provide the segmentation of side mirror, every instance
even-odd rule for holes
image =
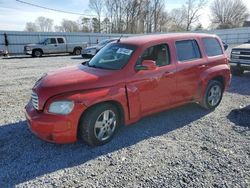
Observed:
[[[155,70],[157,68],[156,63],[155,61],[151,60],[144,60],[141,65],[138,65],[134,68],[138,71],[143,70]]]
[[[227,45],[224,41],[223,44],[223,45],[225,52],[228,48],[228,43]]]

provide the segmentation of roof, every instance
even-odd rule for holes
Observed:
[[[135,45],[142,45],[147,43],[159,41],[163,39],[163,38],[168,39],[183,39],[199,37],[213,37],[217,36],[212,34],[196,33],[172,33],[170,34],[153,34],[148,35],[136,36],[125,38],[121,38],[121,43],[127,43]]]

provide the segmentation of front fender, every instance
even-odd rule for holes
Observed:
[[[65,99],[72,100],[79,104],[82,104],[83,108],[82,109],[82,113],[87,109],[90,107],[95,105],[99,103],[112,101],[113,102],[119,103],[122,108],[123,108],[125,124],[128,122],[129,118],[127,100],[126,96],[125,85],[119,85],[115,86],[102,88],[98,88],[85,91],[75,91],[70,93],[66,93],[52,97],[46,102],[45,109],[46,107],[47,109],[51,102],[56,100]]]

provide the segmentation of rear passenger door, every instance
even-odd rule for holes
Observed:
[[[177,87],[176,98],[177,102],[186,102],[192,100],[196,98],[198,94],[198,88],[200,76],[200,70],[204,68],[204,64],[206,61],[206,59],[202,57],[202,54],[197,40],[193,39],[187,39],[189,40],[184,39],[186,40],[180,40],[175,42],[177,62],[177,75],[176,73],[177,81]]]
[[[58,44],[57,48],[57,52],[60,53],[65,53],[66,51],[66,46],[65,39],[63,38],[57,38],[57,46]]]

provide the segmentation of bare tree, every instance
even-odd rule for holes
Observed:
[[[162,13],[164,6],[164,0],[153,0],[152,3],[153,17],[154,21],[153,19],[154,23],[154,32],[160,31],[158,30],[159,22],[160,14]]]
[[[206,0],[187,0],[185,5],[183,7],[183,11],[185,12],[186,16],[185,15],[186,26],[186,30],[189,31],[191,30],[191,26],[199,21],[200,14],[200,10],[206,5]]]
[[[78,23],[75,21],[74,21],[63,19],[62,24],[61,22],[61,27],[62,27],[64,32],[78,32],[80,30],[79,27]]]
[[[49,18],[42,17],[38,17],[35,22],[36,26],[38,27],[38,31],[45,32],[51,32],[53,29],[52,30],[53,26],[53,20]]]
[[[185,19],[186,15],[182,8],[176,8],[178,9],[174,9],[170,12],[170,16],[171,22],[169,30],[172,31],[184,31],[186,28],[185,23]]]
[[[27,22],[25,27],[25,31],[34,32],[38,31],[38,29],[35,23],[31,22]]]
[[[106,17],[102,22],[103,31],[106,33],[109,33],[110,32],[109,27],[110,29],[110,22],[108,18]]]
[[[211,6],[211,10],[212,18],[211,20],[212,24],[216,26],[218,28],[222,28],[220,29],[227,28],[240,27],[247,19],[249,16],[249,14],[246,5],[241,1],[243,0],[214,0]]]
[[[82,17],[84,18],[81,18],[82,29],[80,29],[84,32],[90,32],[91,31],[91,27],[92,23],[91,24],[91,19],[87,17]]]
[[[94,11],[97,15],[98,21],[98,32],[101,32],[101,16],[103,11],[104,5],[104,1],[102,0],[89,0],[89,8]]]
[[[26,25],[25,30],[28,31],[36,31],[45,32],[49,32],[53,31],[53,20],[49,18],[42,17],[38,17],[33,24],[33,22],[27,22]]]

